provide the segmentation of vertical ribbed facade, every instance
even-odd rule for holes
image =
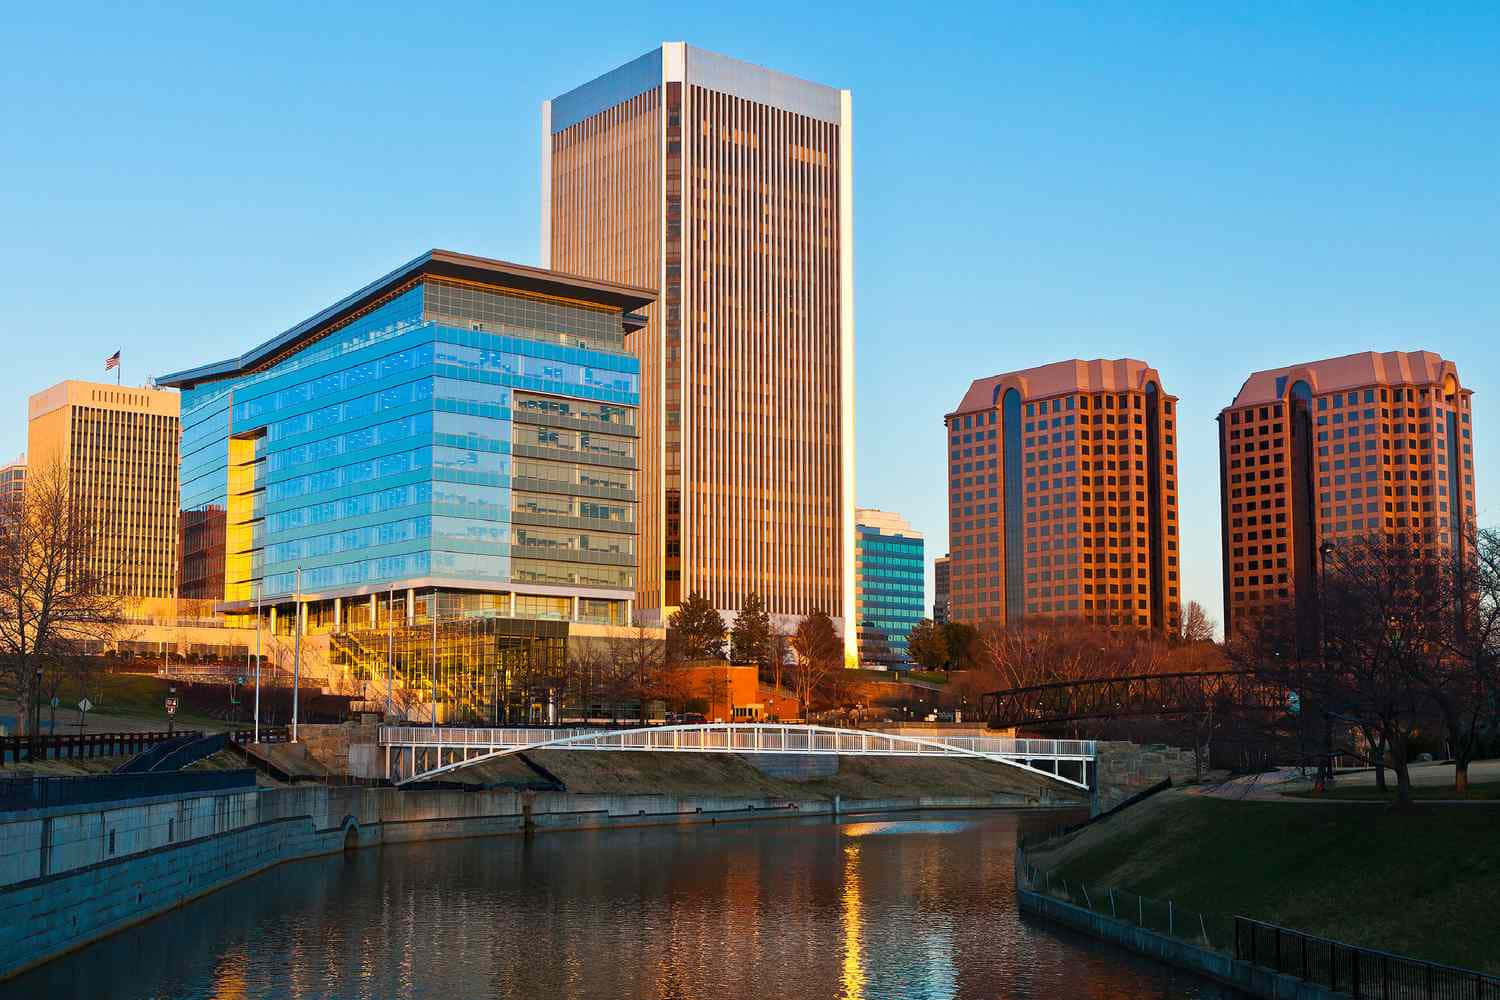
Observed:
[[[848,649],[853,639],[852,330],[848,95],[681,45],[669,45],[544,106],[544,251],[555,269],[661,288],[650,322],[630,345],[642,359],[643,507],[640,602],[643,609],[669,609],[694,591],[732,612],[752,590],[764,596],[770,613],[794,618],[820,608],[843,621]]]
[[[1294,601],[1303,642],[1316,643],[1317,613],[1316,596],[1322,548],[1371,534],[1419,536],[1434,551],[1461,551],[1475,518],[1471,391],[1460,384],[1456,364],[1431,352],[1369,352],[1254,373],[1219,417],[1225,624],[1226,636],[1247,629],[1266,608]]]
[[[957,410],[945,417],[950,510],[949,615],[954,622],[1014,624],[1029,619],[1071,619],[1100,625],[1138,627],[1169,633],[1178,627],[1180,611],[1176,398],[1165,393],[1158,373],[1140,360],[1065,361],[974,381]]]
[[[552,267],[564,273],[595,276],[646,287],[658,287],[662,279],[663,171],[663,119],[660,90],[640,94],[556,135],[549,134],[551,171]],[[663,361],[662,306],[654,304],[646,308],[647,325],[627,336],[627,348],[641,363],[640,427],[640,495],[638,598],[646,607],[661,607],[664,578]]]
[[[178,499],[179,400],[175,392],[68,381],[31,397],[28,452],[34,472],[59,461],[67,474],[72,498],[95,516],[103,530],[92,572],[109,581],[114,594],[132,599],[167,600],[177,597],[179,528]]]

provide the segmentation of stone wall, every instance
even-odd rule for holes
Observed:
[[[1157,745],[1142,745],[1121,741],[1099,741],[1097,745],[1097,773],[1094,809],[1096,813],[1108,810],[1143,789],[1170,777],[1175,785],[1191,783],[1196,775],[1192,751]]]

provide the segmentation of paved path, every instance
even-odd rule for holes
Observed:
[[[1310,770],[1305,773],[1295,768],[1283,768],[1268,773],[1238,777],[1217,785],[1201,786],[1195,793],[1235,799],[1306,802],[1335,801],[1358,801],[1346,799],[1287,798],[1287,793],[1309,791],[1314,783]],[[1415,763],[1410,766],[1410,775],[1413,786],[1451,786],[1455,777],[1452,763]],[[1373,795],[1369,801],[1375,801],[1375,773],[1372,768],[1337,772],[1335,784],[1339,787],[1368,787]],[[1471,783],[1500,781],[1500,760],[1484,760],[1471,763],[1468,774]],[[1386,777],[1388,785],[1394,787],[1395,773],[1387,768]],[[1466,800],[1422,800],[1428,802],[1465,801]]]

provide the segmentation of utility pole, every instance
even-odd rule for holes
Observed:
[[[256,581],[256,601],[255,605],[256,623],[255,682],[254,713],[254,736],[253,741],[258,744],[259,740],[262,640],[261,625],[261,604],[263,592],[263,581]]]
[[[291,742],[296,743],[298,739],[299,710],[300,656],[301,640],[303,624],[303,616],[300,588],[301,567],[296,568],[294,596],[294,676],[291,733]]]

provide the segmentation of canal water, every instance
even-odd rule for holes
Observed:
[[[1017,914],[1012,875],[1013,849],[1021,826],[1056,822],[1031,813],[965,812],[545,834],[386,847],[280,866],[1,985],[0,997],[85,997],[95,1000],[162,998],[574,998],[716,1000],[747,998],[941,1000],[945,998],[1227,998],[1234,994],[1188,975]]]

